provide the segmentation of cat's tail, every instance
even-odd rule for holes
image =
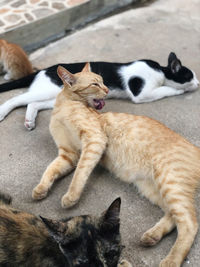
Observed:
[[[22,88],[30,86],[30,85],[40,70],[39,70],[35,72],[22,78],[5,83],[1,84],[0,85],[0,93],[3,92],[12,90],[20,88]]]
[[[12,199],[10,195],[3,193],[0,191],[0,206],[3,205],[10,205],[12,201]]]

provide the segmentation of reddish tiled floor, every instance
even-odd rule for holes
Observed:
[[[6,31],[21,25],[32,22],[36,20],[56,13],[62,10],[67,8],[71,8],[75,6],[91,0],[45,0],[5,0],[0,0],[0,34]]]

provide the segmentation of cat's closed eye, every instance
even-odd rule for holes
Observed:
[[[99,84],[97,83],[92,83],[92,86],[99,86]]]

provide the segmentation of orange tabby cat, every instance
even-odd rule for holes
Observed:
[[[87,64],[81,73],[73,75],[62,67],[58,67],[58,73],[64,84],[63,90],[57,97],[50,124],[50,130],[58,148],[58,156],[47,168],[39,184],[33,191],[33,199],[41,199],[45,197],[55,180],[65,175],[76,167],[75,173],[67,193],[62,197],[62,207],[72,207],[79,199],[87,181],[93,169],[100,160],[103,165],[122,180],[136,185],[142,194],[148,198],[151,202],[160,206],[165,213],[164,217],[152,228],[145,232],[141,239],[143,245],[152,246],[159,242],[163,236],[170,232],[176,226],[178,230],[177,240],[166,258],[160,263],[160,267],[179,267],[190,250],[198,228],[194,203],[194,193],[200,178],[200,150],[185,139],[160,123],[147,117],[121,113],[110,112],[99,114],[93,107],[100,109],[104,104],[103,98],[107,95],[108,90],[103,83],[102,78],[89,70],[89,64]]]
[[[4,77],[5,80],[18,79],[32,73],[33,69],[28,57],[21,47],[15,44],[7,42],[6,40],[0,39],[0,65],[2,65],[4,73],[5,71],[6,73]]]

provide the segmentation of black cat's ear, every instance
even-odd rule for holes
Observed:
[[[57,73],[60,78],[63,82],[63,84],[69,86],[67,87],[71,87],[75,82],[76,81],[74,75],[67,70],[63,67],[62,66],[58,66],[57,71]]]
[[[119,226],[120,220],[120,216],[119,218],[120,213],[121,199],[119,198],[117,198],[102,215],[101,220],[101,227],[102,225],[104,229],[110,229],[114,227]]]
[[[181,69],[182,65],[180,60],[179,60],[174,52],[172,52],[169,54],[168,61],[168,66],[172,72],[172,73],[176,73]]]
[[[41,219],[45,225],[50,235],[59,243],[61,243],[65,236],[66,228],[65,224],[59,221],[55,220],[47,219],[41,216],[40,217]]]
[[[82,70],[82,72],[91,72],[91,69],[90,64],[91,63],[87,62]]]

